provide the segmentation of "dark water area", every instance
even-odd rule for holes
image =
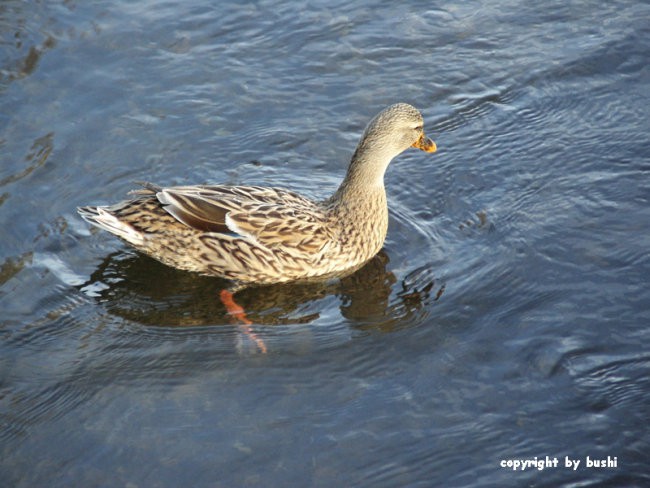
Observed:
[[[593,2],[277,2],[3,1],[0,5],[0,473],[3,486],[231,487],[236,486],[533,486],[537,487],[650,486],[650,4],[631,1]],[[78,205],[112,203],[124,198],[137,179],[165,185],[215,183],[274,185],[324,199],[337,187],[365,124],[383,107],[402,100],[422,110],[426,131],[440,147],[434,155],[409,150],[392,163],[385,177],[391,215],[384,251],[353,276],[325,283],[250,288],[237,295],[269,353],[262,355],[217,299],[224,281],[173,270],[137,253],[107,233],[92,229],[75,214]],[[513,470],[515,460],[546,460],[552,463]],[[609,459],[610,467],[587,466],[587,459]],[[581,461],[576,469],[565,467],[566,459]]]

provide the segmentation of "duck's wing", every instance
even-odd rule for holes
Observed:
[[[328,223],[328,218],[323,209],[316,203],[295,193],[280,189],[251,186],[188,186],[157,189],[156,196],[167,212],[186,225],[204,232],[236,234],[270,249],[281,247],[288,251],[295,250],[299,252],[316,253],[323,250],[335,237],[335,232]]]

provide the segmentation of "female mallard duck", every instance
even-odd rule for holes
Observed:
[[[116,235],[144,253],[170,266],[229,279],[239,285],[276,283],[330,276],[342,276],[356,269],[375,255],[383,245],[388,225],[388,213],[384,182],[384,173],[392,159],[411,146],[430,153],[436,150],[436,144],[424,135],[422,115],[411,105],[400,103],[385,108],[368,124],[352,158],[347,174],[337,191],[327,200],[315,202],[288,190],[255,186],[184,186],[164,188],[144,182],[143,189],[134,191],[135,199],[104,207],[80,207],[79,212],[85,220]]]

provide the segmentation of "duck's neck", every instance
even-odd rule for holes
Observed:
[[[362,140],[356,150],[353,156],[346,175],[333,198],[338,200],[357,199],[365,195],[371,198],[378,193],[385,196],[384,183],[384,175],[387,167],[392,159],[392,155],[388,154],[379,147],[366,144]]]

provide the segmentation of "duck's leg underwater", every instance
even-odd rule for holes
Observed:
[[[233,293],[225,289],[220,292],[220,300],[224,305],[229,315],[238,321],[238,326],[257,346],[262,353],[267,353],[267,347],[263,340],[260,338],[253,332],[251,327],[252,323],[246,316],[246,314],[243,308],[235,302]]]

